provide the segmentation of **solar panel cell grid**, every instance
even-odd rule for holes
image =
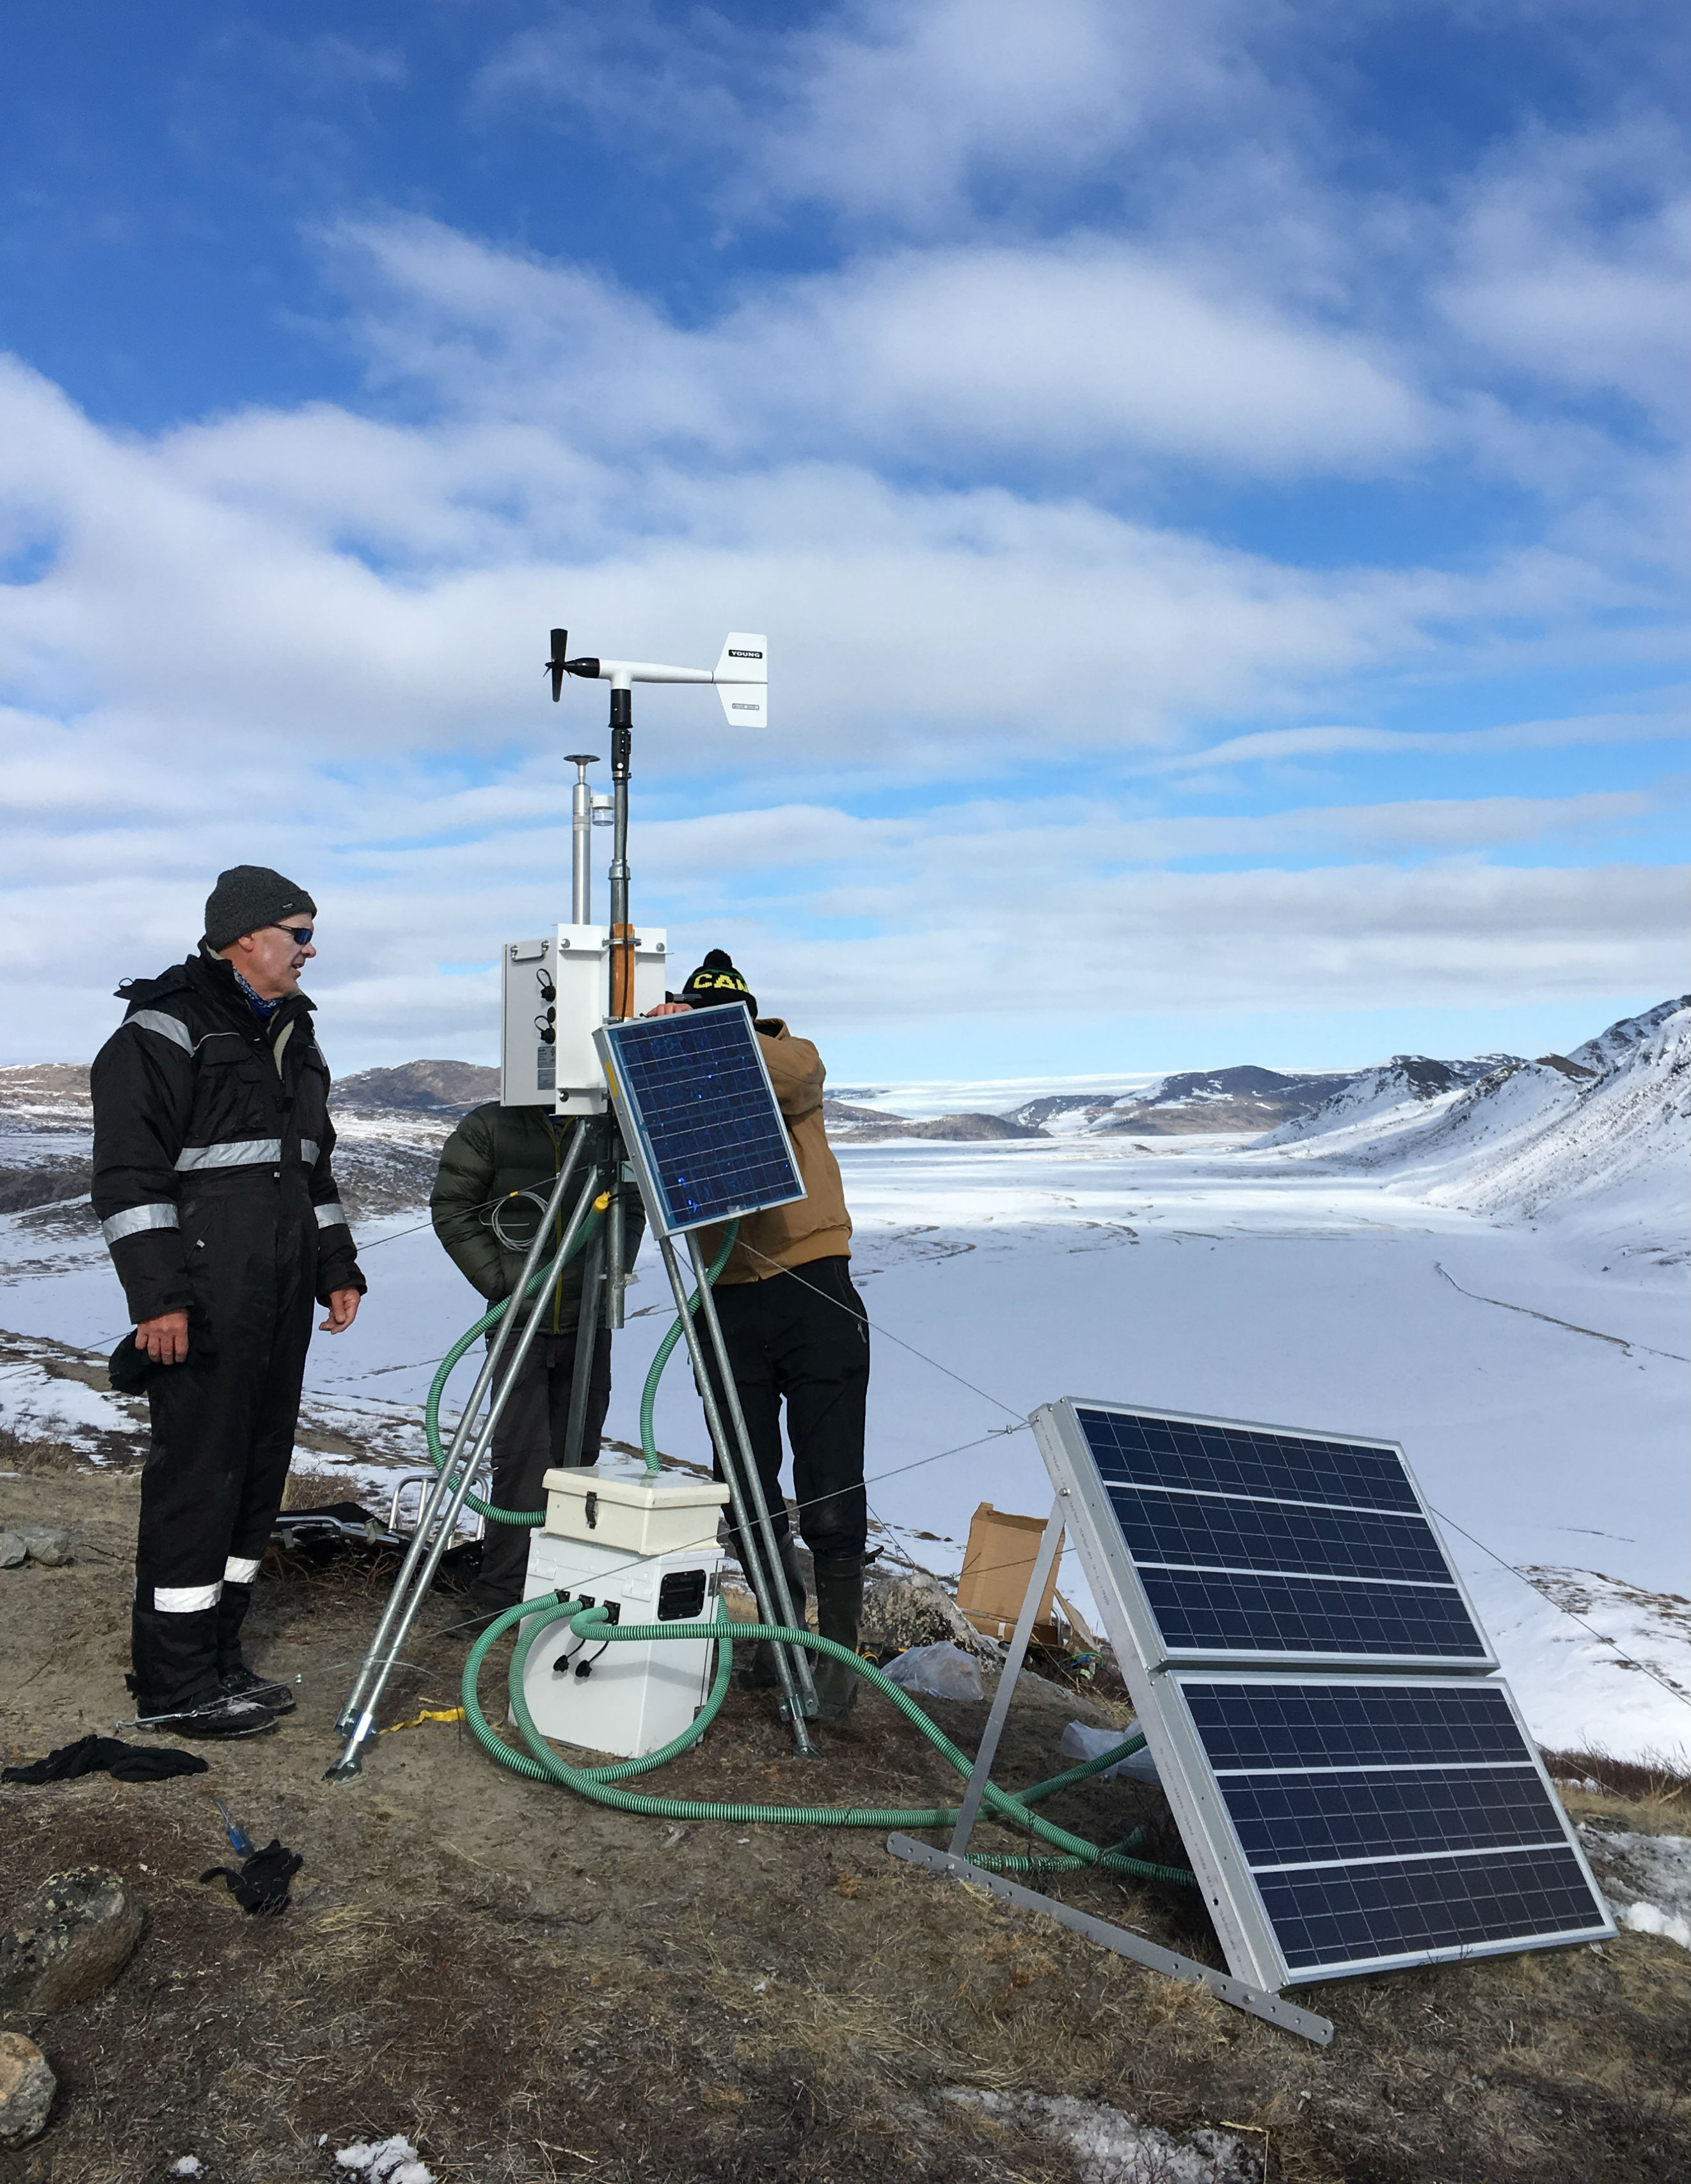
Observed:
[[[1229,1499],[1110,1485],[1108,1494],[1131,1552],[1139,1563],[1232,1568],[1265,1568],[1413,1581],[1448,1582],[1447,1559],[1431,1527],[1420,1513],[1381,1512]]]
[[[763,1070],[751,1024],[741,1009],[723,1009],[613,1026],[606,1034],[649,1168],[665,1203],[667,1230],[682,1231],[803,1195],[787,1135]]]
[[[1314,1764],[1399,1766],[1443,1760],[1462,1764],[1519,1760],[1522,1750],[1520,1732],[1502,1688],[1495,1684],[1455,1687],[1352,1684],[1199,1683],[1183,1678],[1183,1695],[1210,1763],[1218,1770],[1297,1767]]]
[[[1221,1776],[1219,1783],[1239,1841],[1253,1869],[1419,1853],[1560,1843],[1564,1834],[1537,1770],[1530,1767],[1471,1769],[1435,1768],[1415,1771],[1289,1776]]]
[[[1103,1478],[1163,1485],[1415,1511],[1419,1505],[1396,1451],[1246,1427],[1194,1423],[1076,1406],[1075,1415]]]
[[[1262,1897],[1287,1964],[1293,1970],[1484,1945],[1495,1941],[1605,1930],[1607,1923],[1597,1915],[1592,1892],[1571,1848],[1506,1852],[1490,1858],[1433,1858],[1398,1865],[1296,1871],[1259,1877]]]
[[[1142,1590],[1170,1654],[1240,1652],[1306,1659],[1348,1657],[1484,1661],[1490,1657],[1454,1586],[1393,1586],[1293,1576],[1163,1569],[1143,1566],[1138,1572]]]

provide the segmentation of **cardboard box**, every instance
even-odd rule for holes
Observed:
[[[1013,1636],[1032,1576],[1046,1519],[998,1512],[989,1502],[981,1503],[972,1519],[957,1596],[957,1607],[974,1628],[993,1639],[1007,1641]],[[1061,1639],[1052,1612],[1061,1556],[1054,1559],[1037,1610],[1032,1635],[1035,1642],[1055,1646]]]

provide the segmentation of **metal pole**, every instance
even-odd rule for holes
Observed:
[[[488,1413],[463,1462],[444,1517],[423,1562],[411,1596],[394,1625],[390,1653],[381,1663],[339,1762],[325,1773],[326,1780],[343,1781],[362,1770],[358,1749],[371,1731],[375,1713],[399,1652],[431,1585],[459,1513],[471,1490],[477,1468],[489,1443],[499,1416],[538,1332],[546,1298],[538,1298],[522,1330],[507,1374],[490,1401]],[[590,1176],[570,1220],[560,1251],[561,1258],[577,1236],[598,1194],[599,1176]]]
[[[688,1302],[686,1286],[672,1237],[659,1237],[661,1252],[671,1284],[712,1442],[728,1487],[736,1526],[751,1554],[753,1566],[748,1569],[761,1614],[775,1595],[757,1563],[759,1542],[752,1527],[737,1453],[731,1447],[713,1392],[703,1351]],[[776,1646],[774,1656],[795,1748],[801,1756],[815,1756],[806,1723],[806,1711],[795,1681],[787,1647]],[[700,1309],[704,1310],[709,1290],[701,1288]]]
[[[633,929],[629,922],[629,872],[628,858],[628,793],[632,745],[632,694],[630,688],[613,685],[611,694],[611,728],[613,795],[613,852],[609,869],[610,900],[611,1018],[623,1021],[634,1015],[634,957]]]
[[[591,856],[592,794],[587,780],[587,767],[599,761],[596,755],[570,754],[566,761],[578,766],[579,775],[572,792],[572,922],[578,926],[591,924]]]
[[[538,1297],[523,1327],[511,1368],[491,1396],[487,1417],[467,1449],[465,1445],[480,1396],[499,1363],[537,1254],[532,1246],[512,1301],[482,1372],[416,1530],[335,1729],[350,1739],[342,1759],[326,1779],[338,1780],[358,1771],[357,1747],[369,1733],[371,1720],[398,1652],[427,1592],[518,1372],[536,1334],[547,1298]],[[559,1246],[560,1273],[564,1252],[573,1240],[594,1195],[597,1177],[591,1177]],[[541,1240],[575,1162],[572,1159],[561,1173],[536,1240]]]
[[[562,1461],[565,1468],[578,1467],[583,1463],[586,1421],[600,1317],[600,1310],[606,1262],[605,1239],[602,1229],[587,1246],[577,1319],[575,1348]]]
[[[708,1328],[719,1371],[720,1383],[728,1414],[741,1455],[754,1522],[759,1529],[762,1557],[772,1574],[772,1596],[778,1611],[774,1618],[790,1628],[798,1628],[795,1610],[771,1514],[746,1427],[697,1231],[689,1233],[688,1242],[700,1300],[700,1312]],[[776,1649],[791,1652],[795,1679],[809,1708],[815,1703],[815,1688],[806,1650],[800,1647]]]
[[[448,1484],[459,1463],[482,1398],[495,1374],[517,1318],[515,1304],[503,1318],[461,1414],[445,1462],[420,1506],[416,1528],[374,1635],[334,1726],[338,1733],[347,1734],[356,1722],[373,1666],[383,1649],[416,1569],[424,1552],[438,1511],[449,1490]],[[577,1131],[524,1262],[512,1295],[520,1299],[534,1273],[551,1223],[584,1148],[585,1134]]]
[[[1046,1522],[1027,1591],[948,1849],[950,1857],[963,1858],[982,1802],[1017,1680],[1021,1671],[1040,1602],[1062,1543],[1063,1529],[1062,1506],[1067,1490],[1061,1490]]]
[[[629,1276],[627,1262],[625,1160],[620,1131],[612,1122],[611,1140],[614,1173],[611,1187],[612,1195],[606,1227],[606,1265],[604,1323],[609,1330],[620,1331],[625,1324],[625,1301]]]

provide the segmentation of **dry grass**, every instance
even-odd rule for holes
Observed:
[[[1549,1772],[1559,1786],[1659,1810],[1665,1823],[1674,1819],[1691,1825],[1691,1777],[1682,1763],[1649,1755],[1638,1761],[1623,1760],[1599,1748],[1577,1752],[1547,1750],[1543,1754]]]
[[[93,1468],[87,1457],[65,1442],[41,1437],[21,1436],[8,1429],[0,1428],[0,1470],[32,1476],[55,1473],[84,1471]]]

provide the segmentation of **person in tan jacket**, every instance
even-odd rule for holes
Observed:
[[[733,1375],[798,1613],[802,1616],[806,1589],[790,1535],[780,1479],[783,1461],[781,1414],[784,1401],[799,1530],[813,1561],[819,1633],[855,1651],[860,1630],[867,1540],[863,1440],[870,1357],[867,1316],[850,1276],[850,1221],[839,1166],[827,1139],[822,1113],[825,1067],[813,1043],[791,1035],[784,1020],[758,1017],[756,1000],[725,951],[714,949],[661,1011],[736,1005],[747,1009],[790,1135],[806,1197],[745,1217],[714,1292]],[[814,1663],[822,1713],[837,1717],[851,1710],[860,1680],[838,1662]],[[773,1685],[778,1679],[765,1646],[741,1681]],[[713,1262],[723,1240],[720,1228],[700,1234],[706,1257]]]

